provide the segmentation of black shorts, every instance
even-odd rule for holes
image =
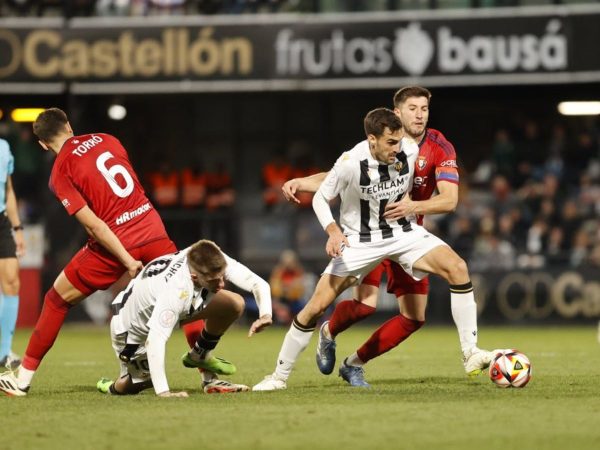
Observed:
[[[0,258],[16,258],[16,244],[12,232],[12,226],[8,218],[5,213],[0,213]]]

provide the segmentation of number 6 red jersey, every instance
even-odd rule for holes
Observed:
[[[167,236],[162,220],[147,197],[128,158],[126,150],[115,137],[102,133],[73,136],[66,141],[58,154],[52,169],[49,187],[71,216],[86,205],[102,220],[108,225],[126,248],[134,248],[153,240]]]

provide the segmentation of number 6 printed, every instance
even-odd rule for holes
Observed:
[[[106,167],[106,162],[110,159],[115,157],[108,151],[101,154],[96,161],[96,166],[108,183],[114,193],[119,197],[124,198],[131,194],[134,188],[134,183],[133,179],[124,166],[117,164],[109,168]],[[121,187],[117,182],[115,178],[116,174],[121,174],[125,181],[125,186]]]

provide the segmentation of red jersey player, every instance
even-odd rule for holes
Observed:
[[[345,360],[340,373],[350,384],[357,386],[368,386],[363,377],[362,364],[394,348],[424,324],[428,289],[428,278],[417,281],[405,273],[401,267],[388,261],[384,261],[363,279],[358,288],[358,300],[346,300],[338,303],[330,319],[321,326],[317,351],[317,364],[323,373],[331,373],[335,364],[335,336],[357,322],[373,314],[375,310],[381,278],[386,270],[388,282],[388,292],[393,292],[398,299],[400,314],[383,324],[358,351]],[[387,204],[385,219],[398,219],[409,216],[416,216],[418,223],[423,224],[423,215],[450,212],[455,209],[458,201],[458,184],[459,180],[454,147],[439,131],[426,128],[429,115],[430,92],[423,87],[411,86],[399,90],[394,97],[395,112],[401,120],[406,135],[419,143],[419,155],[415,163],[415,173],[411,197],[405,196],[400,202]],[[287,199],[295,201],[295,192],[300,191],[316,191],[326,174],[317,174],[307,178],[290,180],[282,188]],[[482,364],[479,359],[488,357],[486,351],[474,357],[465,354],[465,370],[470,374],[480,373]],[[468,305],[453,305],[453,313],[462,308],[471,319],[476,319],[476,306],[470,300]],[[438,195],[432,196],[437,187]]]
[[[96,290],[106,289],[126,272],[133,277],[146,263],[159,256],[176,251],[175,245],[169,238],[160,217],[146,196],[130,163],[126,151],[117,139],[110,135],[99,133],[75,136],[65,113],[58,108],[51,108],[41,113],[32,126],[41,146],[57,155],[50,178],[50,187],[69,215],[73,215],[84,226],[90,237],[87,243],[71,260],[57,278],[45,296],[43,309],[27,347],[17,379],[10,373],[3,374],[0,380],[0,390],[10,395],[22,396],[27,393],[35,372],[48,350],[52,347],[69,309]]]

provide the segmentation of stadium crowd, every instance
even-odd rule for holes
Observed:
[[[190,15],[235,14],[353,12],[433,9],[466,8],[508,7],[594,3],[595,0],[5,0],[0,3],[0,16],[58,16],[69,17],[104,16]]]

